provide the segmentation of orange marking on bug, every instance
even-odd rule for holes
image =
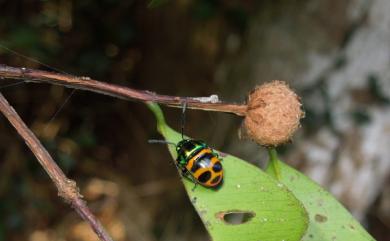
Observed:
[[[223,170],[219,171],[221,172],[216,172],[212,169],[213,167],[216,163],[220,163],[220,161],[217,157],[213,157],[211,160],[210,164],[208,167],[202,168],[198,170],[194,173],[192,175],[198,180],[201,175],[206,172],[210,172],[210,176],[211,175],[206,182],[205,182],[201,184],[207,187],[215,187],[217,186],[222,182],[223,178]],[[215,177],[216,178],[218,177],[220,178],[216,179],[218,181],[214,181]]]
[[[210,187],[214,187],[220,184],[222,180],[222,174],[215,175],[215,173],[205,185]],[[218,181],[212,182],[215,180],[214,179]],[[218,176],[218,179],[216,179],[217,178]]]
[[[207,148],[206,148],[204,149],[203,149],[193,157],[189,160],[186,166],[187,170],[191,170],[192,166],[193,166],[195,161],[201,156],[206,153],[212,153],[211,149]]]

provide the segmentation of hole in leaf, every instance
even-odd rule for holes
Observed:
[[[255,213],[251,211],[242,211],[239,210],[235,211],[229,211],[221,212],[217,213],[216,217],[224,221],[225,223],[235,225],[247,223],[249,221],[254,217],[255,217]]]

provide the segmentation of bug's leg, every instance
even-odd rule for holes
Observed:
[[[177,169],[178,167],[180,177],[182,178],[189,175],[186,174],[188,174],[188,170],[184,167],[181,167],[177,166]]]
[[[189,179],[192,179],[190,180],[194,183],[194,187],[190,190],[195,191],[196,188],[198,184],[198,182],[192,175],[188,175]]]
[[[222,160],[222,159],[219,154],[219,152],[218,152],[213,149],[212,148],[212,152],[218,159]]]
[[[213,154],[215,154],[217,158],[221,161],[223,161],[223,157],[227,155],[226,154],[222,152],[222,155],[221,152],[218,152],[213,149],[212,150]]]
[[[184,176],[185,176],[189,179],[194,183],[194,188],[193,186],[192,191],[194,191],[198,184],[198,181],[190,174],[189,173],[187,169],[185,168],[183,168],[182,171]]]
[[[194,182],[194,187],[192,188],[192,192],[194,192],[198,184],[197,182]]]
[[[179,171],[180,169],[179,173],[181,177],[181,178],[186,177],[189,179],[195,184],[193,188],[192,189],[193,192],[198,184],[198,182],[190,173],[189,175],[189,171],[184,167],[181,167],[181,168],[178,166]]]

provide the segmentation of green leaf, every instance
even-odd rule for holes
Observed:
[[[309,226],[305,235],[302,239],[302,241],[335,241],[339,240],[346,241],[359,241],[374,240],[366,231],[340,203],[329,193],[313,181],[301,173],[290,167],[278,159],[275,150],[270,150],[270,163],[265,171],[273,176],[287,187],[303,204],[309,215]]]
[[[218,190],[209,189],[199,185],[193,190],[194,184],[186,178],[182,178],[186,190],[191,201],[211,236],[213,241],[297,241],[301,239],[307,227],[307,214],[302,205],[283,184],[279,183],[260,169],[236,157],[219,152],[223,159],[222,163],[224,170],[224,182],[222,187]],[[149,108],[153,111],[157,119],[157,126],[158,130],[164,137],[168,141],[176,143],[182,139],[181,135],[167,126],[160,108],[155,104],[148,104]],[[245,213],[244,218],[237,223],[241,224],[234,224],[224,220],[230,217],[229,213]],[[172,158],[176,160],[176,152],[174,146],[168,145]]]

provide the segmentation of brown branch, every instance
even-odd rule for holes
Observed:
[[[185,101],[188,108],[231,113],[241,116],[245,116],[247,106],[245,105],[224,103],[217,100],[217,98],[207,97],[194,98],[192,97],[181,97],[161,95],[148,91],[142,91],[116,85],[93,80],[88,77],[80,77],[69,75],[38,70],[33,69],[9,67],[10,66],[0,65],[0,78],[21,79],[27,82],[45,82],[57,85],[61,85],[72,88],[86,90],[112,96],[123,99],[145,101],[150,101],[174,107],[181,107]]]
[[[0,92],[0,110],[17,131],[34,154],[54,183],[58,190],[58,195],[63,198],[65,202],[69,203],[84,220],[89,223],[94,231],[102,241],[112,241],[112,239],[97,219],[89,209],[84,201],[83,201],[75,182],[72,180],[68,179],[62,171],[54,161],[50,155],[37,138],[25,124],[13,108],[9,104],[3,95]]]

